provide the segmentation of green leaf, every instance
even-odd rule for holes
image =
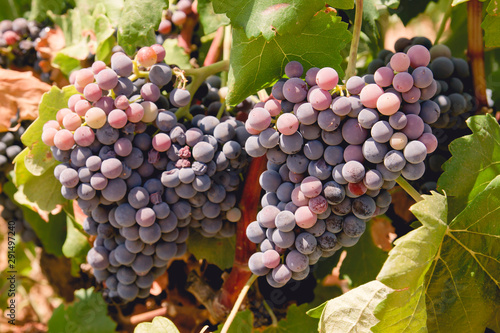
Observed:
[[[168,38],[164,41],[163,46],[166,52],[165,59],[169,64],[173,64],[177,65],[180,69],[187,69],[192,67],[189,61],[190,59],[189,55],[185,53],[184,49],[178,46],[177,39],[173,38]]]
[[[311,317],[313,318],[317,318],[317,319],[321,318],[322,313],[328,301],[326,301],[320,305],[307,311],[306,314]]]
[[[302,304],[298,308],[296,304],[292,304],[287,311],[287,315],[286,319],[279,320],[277,327],[269,327],[262,332],[265,333],[295,333],[316,332],[315,328],[317,327],[319,320],[316,318],[309,317],[306,313],[307,307],[308,309],[308,304]]]
[[[216,14],[214,11],[212,2],[208,0],[198,0],[198,12],[200,16],[200,21],[202,24],[205,34],[209,34],[214,32],[221,26],[229,25],[230,21],[225,14]]]
[[[397,8],[389,8],[389,14],[397,14],[404,24],[407,25],[412,19],[416,17],[421,13],[422,13],[426,10],[427,6],[432,0],[421,0],[417,1],[409,0],[400,0],[399,6]]]
[[[354,0],[332,0],[334,1],[329,1],[328,4],[334,8],[339,9],[345,9],[345,10],[354,8]]]
[[[63,303],[55,309],[48,323],[48,333],[71,332],[76,331],[82,333],[107,333],[115,332],[116,324],[107,314],[107,306],[100,293],[95,293],[93,287],[88,289],[82,289],[75,291],[76,301],[66,307]]]
[[[426,325],[427,316],[426,312],[424,284],[425,275],[439,251],[439,247],[446,229],[447,207],[446,197],[433,192],[431,196],[424,196],[424,200],[412,206],[411,210],[422,222],[422,226],[395,241],[395,247],[389,252],[389,256],[376,279],[395,290],[375,309],[375,315],[380,321],[372,330],[376,332],[427,332]]]
[[[81,227],[74,219],[69,213],[66,220],[67,228],[67,235],[66,239],[62,248],[63,254],[68,258],[74,258],[78,263],[82,263],[86,262],[86,256],[91,247]]]
[[[56,0],[32,0],[31,3],[31,12],[30,10],[29,20],[33,20],[41,22],[47,18],[47,11],[51,10],[50,11],[56,14],[60,14],[64,12],[67,8],[66,1]]]
[[[321,280],[332,273],[333,268],[338,264],[342,251],[337,251],[333,256],[326,258],[320,258],[318,262],[314,267],[314,276],[319,280]]]
[[[49,11],[48,13],[50,17],[55,23],[58,26],[62,29],[65,39],[65,43],[66,47],[62,50],[60,52],[80,60],[85,60],[89,52],[87,44],[89,39],[87,34],[82,33],[88,30],[93,31],[95,19],[91,15],[91,13],[84,10],[79,8],[77,8],[68,10],[64,15],[57,15]]]
[[[481,26],[485,32],[484,37],[485,47],[500,47],[500,9],[496,1],[490,1],[490,2],[486,10],[487,14],[484,19]]]
[[[117,26],[120,16],[122,10],[124,5],[124,0],[76,0],[76,7],[83,11],[87,13],[93,13],[97,6],[102,6],[104,9],[106,15],[110,20],[113,26]]]
[[[468,2],[470,0],[453,0],[452,5],[452,6],[456,6],[462,3]]]
[[[161,20],[162,10],[168,6],[164,0],[126,0],[121,15],[118,26],[118,44],[123,47],[123,48],[127,54],[132,55],[136,52],[136,47],[151,45],[155,43],[155,31]]]
[[[58,111],[63,108],[67,108],[68,101],[71,96],[78,93],[73,85],[65,87],[61,90],[53,85],[51,90],[43,95],[39,108],[39,117],[33,122],[22,136],[21,139],[24,145],[31,149],[24,159],[26,168],[35,176],[39,176],[58,163],[53,157],[49,147],[42,142],[41,137],[43,130],[43,125],[49,120],[54,120]]]
[[[187,243],[189,251],[198,259],[206,259],[208,262],[216,265],[223,270],[232,267],[234,259],[235,247],[235,237],[221,239],[213,238],[206,238],[197,232],[192,231],[189,237]]]
[[[31,206],[27,206],[18,200],[19,196],[16,188],[12,182],[7,182],[3,187],[6,194],[15,202],[20,205],[23,212],[24,218],[30,225],[37,236],[40,240],[45,251],[48,253],[58,256],[62,256],[62,247],[66,238],[66,229],[65,214],[49,215],[48,222],[44,221],[36,212],[32,210]]]
[[[97,44],[96,55],[96,60],[104,61],[105,63],[109,63],[112,53],[112,48],[116,45],[116,40],[114,36],[114,29],[110,21],[106,16],[101,14],[97,18],[95,24],[96,40]]]
[[[497,176],[470,202],[464,210],[449,223],[439,250],[426,276],[425,287],[428,312],[428,326],[432,331],[449,332],[483,332],[488,324],[500,310],[500,251],[498,246],[500,238],[500,229],[497,224],[500,219],[500,176]],[[480,148],[475,146],[476,151]]]
[[[157,316],[153,319],[151,323],[147,322],[148,323],[141,323],[134,328],[134,333],[179,333],[179,331],[173,322],[168,319],[164,317]]]
[[[400,4],[400,0],[379,0],[381,4],[391,9],[396,9],[398,8]]]
[[[450,217],[454,217],[483,190],[493,178],[500,174],[500,126],[491,115],[483,115],[479,116],[474,116],[467,119],[467,124],[474,134],[465,136],[455,140],[450,144],[450,150],[452,157],[443,165],[444,171],[438,181],[438,189],[445,191],[449,198],[450,202]]]
[[[281,0],[248,0],[243,2],[230,0],[213,0],[213,7],[216,13],[225,13],[235,28],[241,29],[244,35],[248,38],[263,36],[265,40],[270,40],[279,35],[294,35],[298,33],[308,25],[315,14],[325,6],[325,0],[311,0],[307,1],[299,0],[291,0],[284,2]]]
[[[369,332],[371,327],[378,323],[379,320],[374,316],[373,312],[379,303],[386,299],[387,295],[394,291],[378,281],[372,281],[368,283],[351,290],[343,295],[328,301],[322,313],[319,325],[319,331],[322,333],[333,333],[337,332],[341,333],[354,332]]]
[[[378,1],[374,0],[366,0],[362,3],[364,3],[363,10],[363,20],[367,22],[376,35],[377,37],[378,33],[378,28],[376,22],[379,19],[380,15],[376,5]]]
[[[381,268],[387,258],[387,253],[376,246],[373,241],[371,234],[371,228],[372,224],[368,223],[367,230],[361,237],[357,244],[353,247],[345,248],[347,255],[340,268],[340,276],[348,275],[354,287],[361,285],[370,281],[374,280]]]
[[[320,67],[329,66],[335,68],[341,77],[344,73],[340,65],[342,61],[340,52],[351,39],[351,34],[347,29],[347,24],[343,23],[333,12],[318,12],[309,22],[302,32],[292,35],[277,35],[272,41],[267,41],[262,37],[247,39],[242,28],[233,28],[233,45],[230,59],[228,103],[233,105],[238,103],[248,96],[253,94],[262,89],[269,86],[283,75],[286,63],[293,60],[301,61],[306,70],[312,67]]]
[[[26,12],[30,10],[31,4],[31,0],[15,0],[17,1],[9,0],[0,0],[0,8],[3,10],[0,10],[0,20],[4,20],[6,19],[13,20],[20,17],[23,17]]]
[[[237,313],[230,327],[229,328],[228,333],[233,333],[252,332],[253,324],[254,320],[254,316],[251,310],[247,309],[248,310],[241,311]],[[214,333],[220,333],[223,326],[221,323],[218,328]]]
[[[80,63],[81,62],[77,59],[60,52],[58,52],[52,61],[52,66],[61,70],[61,72],[67,76],[69,76],[72,71],[76,70],[81,68]]]

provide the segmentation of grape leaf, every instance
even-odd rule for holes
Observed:
[[[141,323],[134,328],[134,333],[179,333],[179,331],[173,322],[167,318],[158,316],[153,318],[152,322]]]
[[[82,333],[102,333],[115,332],[116,324],[107,314],[107,305],[103,299],[101,294],[94,292],[94,288],[82,289],[75,291],[76,301],[69,305],[62,304],[55,309],[48,323],[48,332],[69,332],[76,331]]]
[[[168,38],[164,41],[163,46],[166,53],[165,57],[165,61],[171,64],[176,64],[179,68],[183,69],[187,69],[192,67],[189,61],[190,59],[189,55],[185,53],[183,48],[179,47],[177,43],[177,39]]]
[[[53,85],[49,92],[45,93],[42,97],[39,107],[39,117],[33,122],[22,136],[21,139],[24,145],[28,147],[29,151],[24,160],[26,168],[35,176],[40,176],[50,168],[58,163],[53,157],[49,147],[41,141],[41,137],[43,130],[43,125],[49,120],[54,120],[58,111],[63,108],[67,108],[68,101],[71,96],[78,93],[73,85],[65,87],[61,90]]]
[[[124,50],[127,54],[132,55],[136,52],[136,48],[142,46],[148,46],[156,43],[154,30],[158,27],[161,20],[162,10],[167,7],[167,3],[163,0],[126,0],[121,15],[118,26],[118,44],[123,47]]]
[[[375,315],[380,321],[372,330],[376,332],[386,332],[390,331],[405,332],[426,332],[426,313],[424,283],[425,275],[439,251],[439,246],[446,230],[447,210],[447,198],[434,192],[431,196],[424,196],[424,200],[412,206],[412,210],[423,224],[422,226],[395,241],[395,247],[389,252],[389,256],[376,279],[395,290],[375,309]]]
[[[74,58],[69,56],[63,53],[58,52],[54,58],[51,63],[54,68],[59,68],[63,74],[64,73],[68,77],[72,71],[76,70],[81,68],[79,59]]]
[[[397,14],[400,19],[406,25],[414,18],[418,16],[418,15],[426,10],[427,6],[432,0],[421,0],[417,1],[409,0],[400,0],[399,6],[396,9],[395,6],[389,8],[389,14]]]
[[[232,267],[234,259],[235,247],[235,237],[222,239],[212,238],[206,238],[197,232],[194,231],[190,233],[187,243],[189,251],[198,259],[206,259],[208,262],[216,265],[223,270]]]
[[[29,20],[34,20],[40,22],[44,21],[47,17],[47,11],[49,10],[55,14],[59,14],[64,13],[67,8],[69,4],[65,1],[57,0],[33,0],[31,3],[31,9],[29,15]]]
[[[485,47],[500,47],[500,9],[497,1],[490,1],[489,5],[488,5],[486,10],[487,14],[484,19],[481,26],[485,32],[484,37]]]
[[[371,231],[372,223],[367,223],[367,229],[363,234],[357,244],[353,247],[345,248],[347,255],[340,268],[340,276],[348,275],[354,287],[358,286],[373,280],[376,276],[387,258],[387,253],[375,245],[373,240]]]
[[[387,295],[394,291],[378,281],[371,281],[327,302],[322,313],[319,324],[319,331],[331,333],[340,332],[344,333],[349,332],[369,332],[371,327],[375,325],[379,320],[374,316],[373,312],[379,303],[386,299]]]
[[[49,218],[47,222],[42,219],[39,215],[21,202],[17,200],[18,196],[17,195],[16,188],[12,182],[8,182],[4,185],[3,189],[8,196],[21,207],[25,219],[30,225],[37,236],[40,240],[45,251],[48,253],[58,256],[62,256],[62,247],[66,237],[66,229],[65,214],[49,215]]]
[[[443,190],[447,193],[450,201],[450,209],[449,216],[454,217],[483,190],[493,178],[500,173],[500,126],[491,115],[483,115],[479,116],[474,116],[467,119],[467,124],[474,134],[465,136],[455,140],[450,144],[450,150],[452,157],[443,165],[444,171],[438,181],[438,189]]]
[[[66,239],[62,248],[63,254],[68,258],[74,258],[78,263],[82,263],[86,262],[86,257],[87,253],[91,248],[83,231],[81,226],[76,222],[72,216],[68,214],[66,219],[67,231],[67,235]]]
[[[76,0],[76,7],[88,13],[92,12],[99,6],[104,6],[104,12],[111,22],[113,26],[117,26],[124,4],[124,0]]]
[[[233,333],[252,332],[253,324],[254,320],[254,316],[251,310],[247,309],[248,310],[241,311],[237,313],[230,327],[229,328],[228,333]],[[223,326],[221,323],[218,328],[214,333],[220,333]]]
[[[200,16],[200,21],[202,24],[205,34],[209,34],[214,32],[221,26],[229,25],[230,21],[225,14],[216,14],[213,8],[213,3],[208,0],[198,0],[198,12]]]
[[[232,105],[237,104],[245,98],[270,85],[283,75],[286,63],[293,60],[301,61],[305,71],[313,66],[320,67],[327,66],[335,68],[342,77],[344,72],[340,66],[342,59],[340,52],[351,39],[351,34],[347,29],[347,24],[343,23],[333,12],[321,12],[313,17],[302,32],[292,35],[278,35],[270,41],[266,41],[264,37],[247,39],[242,28],[233,28],[233,46],[231,52],[227,102]]]
[[[31,0],[18,0],[14,1],[10,0],[0,0],[0,8],[3,8],[0,11],[0,20],[8,19],[13,20],[23,16],[23,14],[30,10],[31,4]]]
[[[325,6],[325,0],[291,0],[284,2],[281,0],[250,0],[246,1],[220,0],[213,0],[213,7],[216,13],[225,13],[235,28],[240,29],[247,38],[254,38],[262,35],[264,39],[268,41],[279,35],[289,34],[293,36],[298,33],[307,26],[314,15]]]
[[[97,43],[96,56],[96,60],[100,60],[106,62],[104,63],[109,63],[112,53],[112,49],[116,42],[114,35],[114,29],[109,19],[105,15],[101,14],[102,15],[97,16],[95,23],[96,43]]]
[[[345,10],[354,8],[354,1],[352,0],[332,0],[334,1],[329,1],[328,4],[334,8],[339,9],[345,9]]]
[[[425,287],[428,312],[428,326],[431,331],[450,332],[456,331],[465,332],[483,332],[490,321],[500,310],[500,251],[498,247],[500,236],[500,229],[497,224],[500,219],[500,176],[496,176],[467,206],[464,210],[449,223],[439,250],[426,276]],[[477,150],[479,146],[473,146]]]

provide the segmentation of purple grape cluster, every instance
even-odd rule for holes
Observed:
[[[173,7],[173,11],[171,7],[166,11],[164,17],[163,17],[157,30],[161,35],[167,35],[171,33],[175,26],[182,26],[186,22],[187,16],[193,12],[192,7],[192,0],[179,0]]]
[[[302,280],[308,276],[310,269],[321,257],[329,257],[341,248],[355,245],[366,229],[366,222],[387,210],[391,202],[391,196],[387,191],[395,186],[395,180],[401,175],[410,181],[421,177],[425,169],[424,160],[438,145],[429,125],[439,118],[439,107],[429,100],[434,94],[436,83],[426,66],[430,55],[427,49],[409,50],[409,55],[398,53],[392,57],[388,66],[378,70],[373,83],[368,83],[356,75],[348,80],[345,87],[338,86],[338,73],[332,68],[310,68],[302,80],[303,66],[294,60],[286,65],[285,73],[288,78],[279,80],[272,88],[273,99],[257,105],[249,114],[246,129],[253,134],[246,142],[246,151],[251,157],[268,156],[267,170],[260,176],[260,184],[266,192],[261,201],[262,209],[246,230],[250,241],[259,244],[260,251],[252,255],[248,264],[254,274],[265,276],[270,286],[281,287],[291,279]]]
[[[248,157],[243,148],[248,135],[243,123],[229,117],[220,120],[212,116],[195,116],[191,122],[180,123],[175,114],[177,107],[188,105],[190,98],[188,91],[180,89],[171,90],[167,99],[160,91],[173,80],[171,68],[163,62],[164,49],[158,45],[138,52],[136,59],[149,73],[140,82],[131,74],[134,66],[133,61],[121,52],[111,58],[111,69],[98,61],[90,68],[80,70],[75,76],[75,86],[80,93],[70,97],[67,108],[59,110],[55,120],[48,121],[44,126],[42,141],[51,147],[53,156],[62,163],[56,166],[54,174],[62,185],[61,192],[64,198],[76,201],[87,217],[82,227],[88,234],[97,236],[87,258],[98,282],[105,282],[111,301],[120,302],[147,297],[154,279],[165,272],[168,260],[184,255],[190,227],[198,230],[205,237],[232,237],[235,233],[235,223],[241,218],[241,212],[237,207],[237,191],[241,182],[240,174],[248,163]]]

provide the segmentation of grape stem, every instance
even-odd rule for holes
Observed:
[[[445,12],[438,30],[434,43],[434,45],[438,44],[440,39],[441,38],[446,26],[446,24],[450,17],[452,12],[452,6],[453,0],[449,0],[449,1],[446,12]]]
[[[265,309],[266,309],[268,313],[271,318],[272,322],[271,326],[273,327],[277,327],[278,325],[278,321],[276,316],[269,305],[264,299],[263,301],[263,305]]]
[[[423,200],[423,199],[418,191],[414,188],[401,176],[399,176],[396,180],[396,181],[400,187],[407,192],[416,202]]]
[[[216,74],[222,71],[227,71],[229,67],[229,61],[224,60],[215,63],[208,66],[199,68],[187,69],[183,70],[184,75],[193,77],[193,81],[187,87],[187,89],[190,93],[190,102],[185,106],[178,109],[175,114],[178,119],[188,116],[189,112],[189,106],[192,100],[195,93],[200,86],[206,79],[208,76]]]
[[[230,326],[234,319],[247,293],[251,286],[257,278],[258,276],[254,274],[252,274],[252,275],[244,286],[240,292],[236,301],[227,319],[222,328],[221,333],[227,333],[230,327]]]
[[[224,28],[223,54],[223,60],[229,61],[231,51],[232,35],[231,25],[229,25]],[[222,86],[227,86],[228,76],[227,70],[223,72],[221,76]]]
[[[346,68],[345,83],[351,77],[355,75],[356,71],[357,54],[359,43],[360,36],[363,17],[363,0],[356,0],[356,6],[354,23],[353,32],[353,36],[350,48],[350,52],[349,56],[347,70]]]

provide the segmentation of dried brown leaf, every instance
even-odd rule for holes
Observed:
[[[44,38],[41,39],[36,46],[36,50],[41,53],[41,55],[45,58],[52,60],[56,56],[57,52],[65,47],[65,42],[64,35],[62,31],[58,26],[54,29],[50,29]]]
[[[392,197],[392,201],[394,212],[408,223],[412,222],[416,220],[415,216],[411,213],[409,209],[415,202],[401,187],[397,186],[389,191]]]
[[[371,219],[371,226],[370,230],[372,239],[375,245],[385,251],[388,251],[392,249],[392,243],[397,236],[395,232],[395,228],[393,227],[390,219],[384,216],[379,216]]]

